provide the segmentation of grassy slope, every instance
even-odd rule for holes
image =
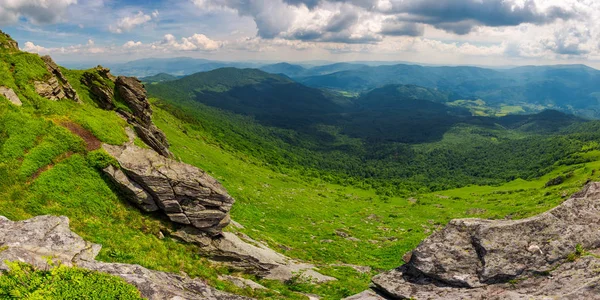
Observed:
[[[67,100],[55,102],[39,97],[34,90],[32,81],[43,80],[49,76],[42,62],[37,55],[23,53],[11,54],[0,52],[0,85],[12,87],[24,103],[19,109],[0,97],[0,214],[14,220],[21,220],[47,214],[68,216],[71,221],[71,228],[87,240],[104,246],[97,259],[110,262],[135,263],[152,269],[177,273],[185,272],[191,276],[203,278],[218,288],[258,298],[271,297],[279,294],[261,292],[243,291],[217,279],[218,274],[230,272],[226,269],[217,267],[197,255],[196,246],[183,244],[169,238],[161,239],[157,237],[160,230],[166,234],[170,228],[170,222],[156,215],[144,214],[122,199],[94,166],[95,162],[85,149],[83,140],[57,124],[64,121],[72,121],[89,130],[104,143],[120,144],[127,140],[124,129],[127,123],[111,112],[98,109],[90,97],[89,91],[78,82],[82,72],[63,70],[85,104],[80,105]],[[281,295],[291,298],[298,298],[286,287],[281,285]]]
[[[374,191],[330,184],[317,180],[304,180],[272,171],[261,163],[242,154],[224,150],[209,134],[198,127],[187,124],[156,107],[155,112],[155,122],[168,136],[174,153],[184,161],[203,168],[220,180],[237,200],[232,212],[234,219],[246,226],[245,233],[266,242],[290,256],[310,261],[322,266],[325,273],[339,276],[343,271],[340,282],[319,287],[301,287],[306,291],[327,295],[332,299],[362,290],[368,286],[369,276],[362,276],[346,268],[331,268],[332,264],[345,263],[370,266],[378,270],[390,269],[402,264],[401,255],[414,247],[434,230],[444,225],[452,218],[475,217],[502,219],[506,217],[523,218],[545,211],[559,204],[567,195],[581,188],[588,178],[598,179],[597,175],[592,177],[592,170],[600,169],[599,153],[594,151],[585,153],[596,162],[573,166],[556,167],[553,172],[533,181],[516,180],[500,186],[474,186],[453,190],[423,194],[416,194],[407,198],[377,196]],[[550,178],[573,171],[573,175],[562,185],[550,188],[543,187]],[[343,231],[361,241],[351,241],[337,235],[335,231]]]

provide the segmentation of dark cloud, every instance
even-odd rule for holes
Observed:
[[[533,0],[527,0],[521,5],[516,5],[514,1],[500,0],[425,0],[393,2],[392,9],[385,13],[407,14],[407,19],[433,25],[438,28],[459,34],[469,33],[473,27],[482,25],[495,27],[502,26],[514,26],[525,23],[540,24],[547,24],[559,19],[570,19],[576,17],[575,13],[559,7],[551,7],[544,12],[540,11]]]
[[[382,24],[382,28],[380,32],[381,34],[391,36],[422,36],[424,33],[424,26],[423,24],[408,22],[404,22],[392,19],[387,21]]]
[[[358,22],[359,18],[358,13],[354,10],[347,10],[339,13],[333,16],[325,28],[326,31],[331,32],[339,32],[349,28]]]

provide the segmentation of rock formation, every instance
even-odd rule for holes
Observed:
[[[110,74],[110,70],[101,66],[99,66],[94,69],[85,72],[82,77],[81,82],[88,87],[96,103],[102,108],[108,110],[116,110],[122,116],[133,126],[138,136],[149,146],[160,154],[166,157],[172,157],[167,139],[163,132],[154,125],[152,121],[152,110],[148,101],[146,91],[143,85],[137,78],[120,76],[116,77]],[[120,102],[127,108],[117,107],[116,101]]]
[[[2,48],[6,49],[10,51],[17,51],[19,50],[18,43],[12,39],[9,35],[1,31],[0,32],[0,48]]]
[[[4,217],[0,217],[0,243],[3,247],[3,251],[0,251],[0,270],[8,270],[5,261],[21,261],[42,268],[47,267],[47,257],[51,257],[55,261],[59,261],[63,264],[106,273],[123,278],[127,282],[137,287],[143,297],[156,300],[169,299],[245,299],[244,297],[228,294],[214,289],[201,280],[193,279],[185,276],[150,270],[138,265],[99,262],[94,259],[102,247],[100,245],[87,242],[69,229],[69,221],[67,217],[39,216],[28,220],[17,222],[10,221]]]
[[[69,99],[79,103],[82,103],[76,92],[67,79],[62,73],[58,65],[54,62],[50,56],[41,57],[45,64],[47,69],[51,76],[47,81],[36,81],[34,84],[36,91],[40,96],[56,101],[57,100]]]
[[[201,253],[217,261],[222,262],[234,268],[242,270],[246,272],[254,274],[262,278],[281,281],[287,281],[297,275],[304,280],[316,283],[320,283],[337,280],[335,278],[320,274],[315,270],[315,266],[310,264],[300,262],[292,259],[273,250],[263,243],[254,240],[242,233],[235,234],[230,232],[225,232],[220,236],[211,239],[207,238],[200,238],[192,231],[184,230],[172,234],[187,242],[199,244]]]
[[[10,88],[2,86],[0,86],[0,95],[4,97],[8,100],[13,104],[17,106],[22,106],[22,103],[20,99],[16,93]]]
[[[600,183],[592,183],[559,206],[538,216],[516,221],[495,221],[475,219],[453,220],[442,230],[429,237],[407,256],[409,262],[398,269],[381,274],[373,278],[374,289],[379,295],[371,291],[360,294],[348,299],[559,299],[600,299],[600,278],[598,271],[600,260],[596,254],[600,254]]]
[[[115,104],[113,103],[114,95],[114,77],[110,74],[108,69],[99,66],[91,70],[84,72],[80,82],[89,88],[92,97],[100,107],[107,110],[111,110],[115,108]]]
[[[198,235],[218,235],[224,227],[228,225],[230,220],[229,212],[234,202],[233,198],[229,196],[221,184],[198,168],[165,157],[150,149],[142,149],[130,143],[123,146],[104,145],[104,149],[119,162],[120,169],[110,166],[104,170],[129,196],[128,198],[142,209],[146,211],[153,211],[162,210],[173,222],[185,225],[189,225],[200,231]]]
[[[132,113],[119,109],[119,113],[126,117],[129,123],[133,125],[136,132],[141,139],[150,147],[165,157],[170,157],[171,153],[168,149],[169,145],[163,132],[156,127],[152,121],[152,111],[146,95],[146,91],[143,85],[137,78],[120,76],[115,80],[115,85],[121,100],[131,109]]]

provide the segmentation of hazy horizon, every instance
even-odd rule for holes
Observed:
[[[182,56],[227,61],[358,61],[396,61],[440,65],[509,66],[567,64],[583,64],[600,68],[600,26],[595,21],[600,14],[600,3],[581,0],[558,1],[554,0],[360,0],[179,0],[144,1],[134,0],[23,0],[0,2],[0,28],[13,36],[25,51],[51,55],[60,62],[122,62],[151,57],[175,57]]]

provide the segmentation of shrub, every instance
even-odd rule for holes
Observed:
[[[120,278],[107,274],[74,267],[69,267],[62,265],[52,266],[47,270],[39,270],[30,265],[19,262],[6,262],[10,269],[0,276],[0,298],[5,299],[17,299],[21,298],[32,299],[142,299],[137,289]]]
[[[119,165],[116,159],[114,158],[110,155],[104,150],[103,149],[99,149],[88,153],[87,156],[87,160],[90,165],[91,166],[98,169],[103,169],[111,165],[118,167]]]

